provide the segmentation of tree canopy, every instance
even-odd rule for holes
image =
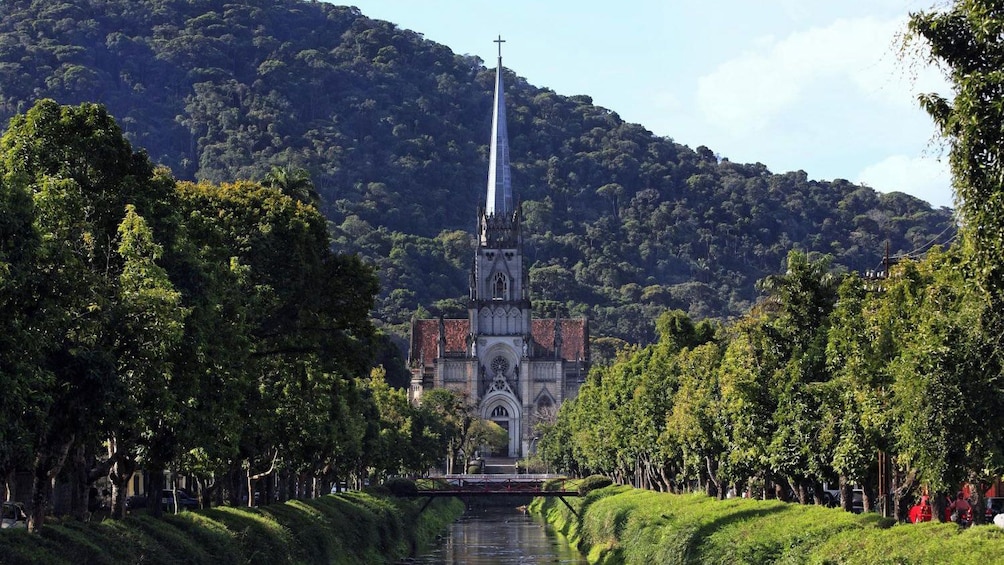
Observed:
[[[247,181],[231,183],[178,182],[133,148],[102,105],[62,106],[47,98],[15,118],[0,140],[0,201],[4,209],[0,253],[0,302],[5,308],[0,367],[6,388],[1,402],[11,416],[0,429],[0,474],[9,485],[16,470],[32,470],[31,529],[43,525],[55,478],[68,485],[74,514],[85,516],[87,488],[104,475],[110,482],[113,517],[124,516],[125,488],[138,468],[147,471],[151,513],[160,514],[163,481],[181,472],[196,484],[204,499],[235,504],[307,495],[340,480],[423,469],[444,454],[451,437],[432,412],[412,406],[401,391],[361,377],[385,372],[374,365],[373,346],[387,347],[369,318],[379,280],[358,257],[334,253],[325,218],[310,204],[278,187]]]

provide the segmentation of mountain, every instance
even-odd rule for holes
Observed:
[[[494,69],[388,22],[369,19],[354,8],[296,0],[5,0],[0,6],[0,119],[5,121],[45,96],[69,105],[91,100],[105,105],[134,143],[181,179],[260,179],[274,165],[300,167],[310,171],[340,251],[358,253],[378,266],[384,288],[373,316],[399,332],[419,307],[452,316],[464,313],[476,210],[485,190]],[[623,120],[585,96],[566,96],[532,84],[505,68],[514,190],[522,201],[527,255],[536,308],[541,315],[590,316],[593,335],[646,343],[653,339],[653,319],[664,308],[681,308],[697,318],[726,318],[744,313],[756,301],[755,281],[781,269],[789,249],[833,255],[840,268],[862,271],[879,268],[887,243],[893,255],[911,255],[953,238],[953,213],[902,193],[882,194],[844,180],[812,180],[802,171],[774,173],[761,164],[742,164],[720,159],[707,147],[692,149]]]

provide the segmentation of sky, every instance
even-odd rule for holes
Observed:
[[[885,192],[902,191],[935,205],[953,207],[947,152],[932,122],[916,101],[917,93],[936,92],[949,97],[952,89],[938,69],[925,63],[920,55],[900,56],[901,36],[910,13],[931,9],[935,0],[575,0],[356,0],[350,3],[368,17],[389,21],[462,54],[478,56],[494,69],[498,58],[496,37],[503,37],[503,65],[533,84],[566,96],[585,94],[623,119],[693,148],[704,144],[722,158],[741,163],[762,163],[775,173],[802,170],[815,180],[845,179]]]

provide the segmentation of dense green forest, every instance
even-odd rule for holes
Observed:
[[[373,311],[377,321],[401,335],[414,312],[460,316],[464,309],[475,213],[485,185],[494,69],[388,22],[369,19],[353,8],[296,0],[13,0],[0,3],[0,118],[4,121],[46,96],[64,104],[99,102],[117,119],[128,139],[180,179],[209,181],[260,180],[275,165],[309,171],[339,252],[357,253],[376,268],[382,286]],[[901,193],[886,194],[842,180],[811,180],[801,171],[774,173],[761,164],[734,163],[705,147],[689,148],[622,120],[614,111],[593,105],[588,95],[565,96],[518,77],[519,60],[506,75],[514,187],[523,205],[529,274],[537,310],[542,314],[587,315],[594,334],[641,344],[655,341],[654,327],[646,322],[668,308],[679,308],[696,318],[741,316],[757,299],[756,281],[781,269],[790,249],[833,255],[836,268],[861,271],[878,268],[888,241],[893,256],[924,251],[932,242],[946,242],[955,234],[952,214]]]

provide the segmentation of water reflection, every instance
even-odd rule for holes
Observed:
[[[539,563],[586,564],[586,560],[546,526],[543,522],[515,509],[499,508],[470,510],[450,526],[438,546],[421,556],[403,561],[402,564],[477,565],[535,564]]]

